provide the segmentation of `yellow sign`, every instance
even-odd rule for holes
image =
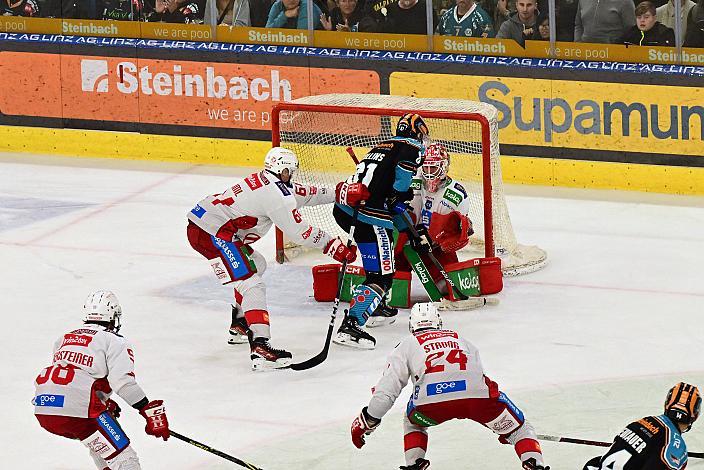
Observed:
[[[61,29],[59,21],[55,19],[43,18],[38,18],[11,16],[0,16],[0,32],[15,33],[50,34],[60,34]]]
[[[425,51],[428,47],[428,41],[427,36],[423,35],[386,34],[351,32],[327,31],[315,31],[314,36],[314,45],[318,47],[339,48],[369,50],[400,51]]]
[[[704,89],[700,87],[686,87],[518,78],[452,75],[394,72],[390,78],[390,94],[423,97],[467,99],[493,104],[499,111],[500,142],[508,144],[563,147],[571,148],[704,156]]]
[[[129,21],[95,20],[63,19],[61,22],[61,34],[67,35],[90,36],[136,38],[140,38],[140,23]]]
[[[213,28],[209,25],[187,24],[154,23],[149,22],[140,23],[141,37],[147,39],[183,40],[184,41],[213,41],[215,36]]]
[[[225,25],[218,25],[216,35],[217,41],[222,42],[252,44],[282,45],[301,46],[309,45],[311,41],[307,30],[286,29],[272,28],[259,28],[233,27]]]
[[[513,40],[505,39],[462,37],[445,36],[434,36],[433,41],[434,45],[433,52],[473,55],[511,56],[512,57],[526,57],[526,51]]]

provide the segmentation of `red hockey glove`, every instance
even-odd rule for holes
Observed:
[[[349,263],[355,261],[357,254],[357,248],[353,245],[349,248],[338,238],[333,238],[326,246],[322,252],[339,262],[347,261]]]
[[[370,434],[379,426],[381,419],[374,418],[367,413],[367,407],[364,407],[358,417],[353,422],[351,428],[351,435],[353,444],[360,450],[365,443],[365,436]]]
[[[169,438],[169,426],[162,400],[154,400],[150,402],[140,410],[140,414],[146,419],[147,423],[145,427],[145,432],[156,437],[160,437],[166,440]]]
[[[358,205],[362,202],[367,200],[370,196],[368,189],[363,183],[351,183],[341,182],[337,184],[335,192],[335,201],[340,204],[348,205],[353,207]]]
[[[120,417],[121,409],[119,405],[114,401],[112,399],[108,399],[105,403],[107,410],[114,418],[118,418]]]

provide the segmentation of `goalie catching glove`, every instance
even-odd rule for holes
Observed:
[[[335,191],[335,200],[337,203],[354,207],[367,200],[370,196],[368,189],[363,183],[353,183],[341,182],[337,184]]]
[[[360,450],[365,443],[365,436],[370,434],[379,426],[381,419],[375,418],[368,414],[367,407],[364,407],[358,417],[353,422],[351,428],[351,435],[353,444]]]
[[[474,233],[471,222],[468,217],[455,210],[447,214],[433,213],[429,230],[430,236],[440,247],[443,252],[448,253],[453,253],[461,249],[468,244],[470,236]]]
[[[336,261],[341,262],[347,261],[349,263],[354,262],[357,256],[357,250],[356,246],[347,247],[339,238],[333,238],[326,246],[323,251],[323,253],[331,257]]]

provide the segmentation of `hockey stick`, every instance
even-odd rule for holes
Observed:
[[[299,363],[290,364],[288,368],[298,371],[310,369],[320,364],[326,360],[329,351],[337,313],[339,306],[343,283],[348,262],[345,258],[342,263],[341,271],[338,277],[338,285],[331,316],[324,346],[320,353],[309,359]],[[347,244],[348,249],[351,247],[357,220],[358,207],[354,207],[353,218],[348,237]]]
[[[498,298],[492,297],[470,297],[464,300],[453,301],[443,298],[438,303],[437,308],[440,310],[470,310],[482,307],[488,305],[494,306],[500,303]]]
[[[601,447],[611,447],[613,443],[609,443],[601,441],[596,441],[572,438],[568,437],[555,436],[547,435],[537,435],[537,439],[545,441],[560,442],[575,444],[594,446]],[[699,458],[704,458],[704,452],[688,452],[688,457]]]
[[[213,448],[207,445],[194,440],[172,430],[170,430],[170,435],[187,443],[232,462],[250,470],[262,470],[261,468],[230,455]]]
[[[432,252],[432,246],[427,255],[428,257],[447,283],[451,286],[454,296],[463,301],[468,299],[469,297],[459,291],[454,282],[450,278],[441,263],[437,259]],[[410,234],[415,240],[420,240],[421,236],[416,229],[407,211],[405,211],[400,214],[407,226]]]

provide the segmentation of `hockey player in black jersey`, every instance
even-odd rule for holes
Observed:
[[[592,458],[585,466],[583,470],[681,470],[687,466],[688,456],[685,442],[681,433],[689,431],[699,415],[702,399],[698,389],[692,385],[680,382],[668,392],[663,415],[646,417],[630,424],[617,437],[605,456]]]
[[[422,164],[429,135],[428,127],[420,115],[408,113],[402,116],[397,124],[395,137],[382,142],[371,149],[357,166],[356,173],[337,186],[336,203],[333,214],[338,225],[344,230],[349,232],[351,225],[355,224],[354,239],[360,251],[366,278],[354,291],[349,309],[333,341],[338,344],[369,349],[375,348],[375,339],[360,328],[371,315],[394,315],[396,311],[386,308],[384,298],[391,285],[394,272],[393,219],[406,211],[413,194],[410,188],[413,176]]]

